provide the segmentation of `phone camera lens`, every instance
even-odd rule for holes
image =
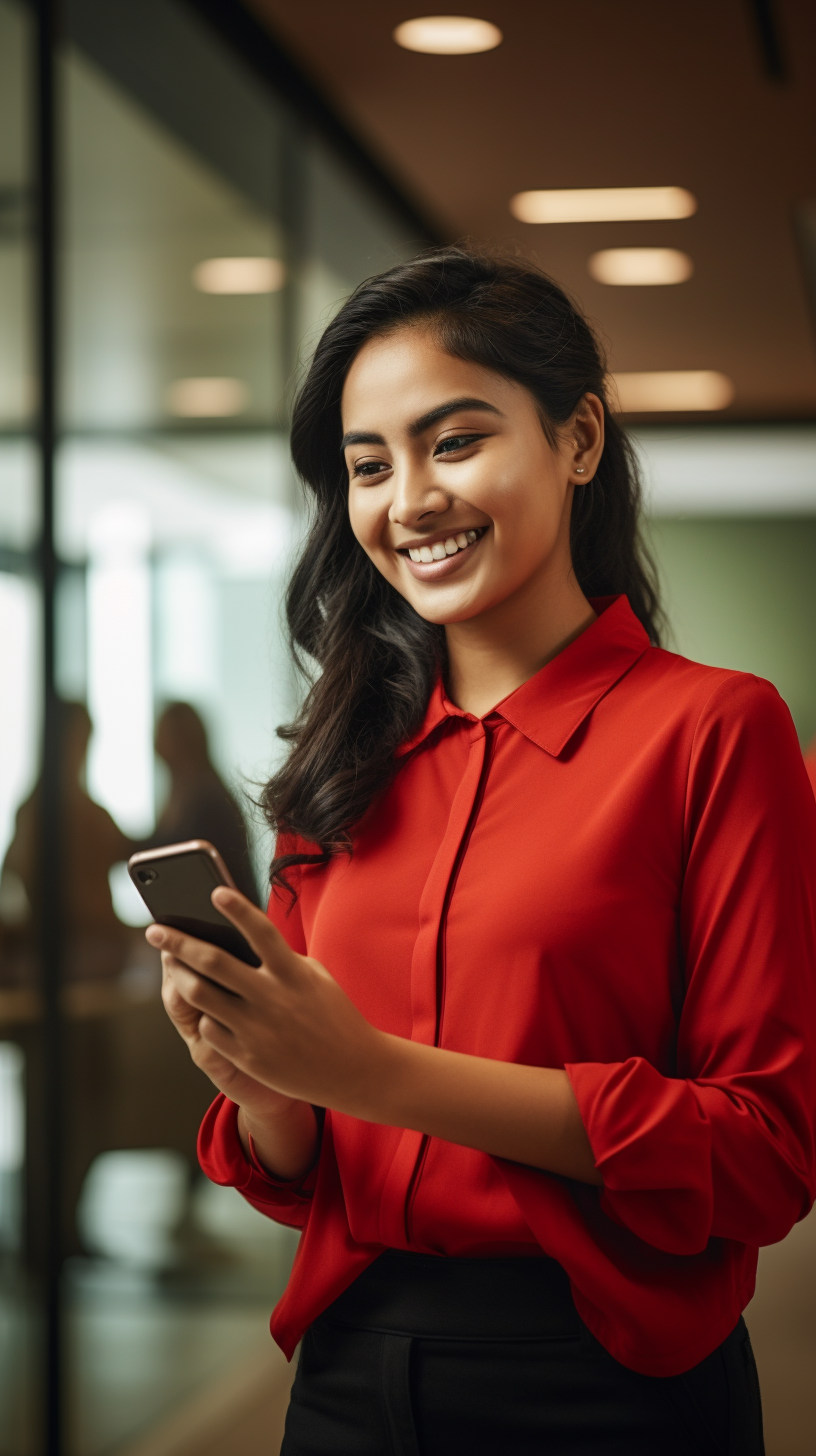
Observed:
[[[157,872],[151,868],[142,868],[137,871],[137,877],[141,884],[146,885],[154,881],[157,877]]]

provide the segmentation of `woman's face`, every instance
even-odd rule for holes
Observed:
[[[342,396],[343,448],[349,476],[349,513],[353,533],[378,570],[426,620],[445,625],[475,618],[554,575],[570,578],[569,521],[573,490],[594,473],[603,445],[603,415],[598,399],[587,396],[553,448],[546,439],[536,401],[525,388],[484,367],[449,356],[424,327],[408,326],[366,343],[351,365]]]

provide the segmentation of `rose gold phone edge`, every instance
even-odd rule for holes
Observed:
[[[142,863],[161,858],[175,858],[182,854],[197,852],[206,854],[212,860],[227,888],[236,889],[235,882],[218,850],[208,841],[201,838],[139,851],[130,856],[127,862],[128,871]]]

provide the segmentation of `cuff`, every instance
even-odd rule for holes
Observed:
[[[618,1063],[578,1063],[565,1066],[603,1183],[600,1205],[609,1217],[654,1247],[670,1253],[687,1255],[703,1251],[710,1235],[713,1212],[713,1190],[711,1164],[711,1127],[686,1080],[665,1077],[641,1057]]]
[[[220,1093],[205,1115],[198,1137],[198,1158],[203,1171],[213,1183],[234,1187],[254,1204],[266,1204],[279,1209],[295,1202],[302,1203],[311,1199],[317,1177],[317,1163],[302,1178],[291,1180],[276,1179],[264,1168],[257,1156],[250,1137],[250,1157],[246,1155],[238,1131],[237,1123],[239,1107]]]

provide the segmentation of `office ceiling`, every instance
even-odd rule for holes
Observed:
[[[614,370],[717,369],[730,376],[736,387],[735,401],[717,419],[796,419],[816,416],[816,336],[794,224],[796,209],[816,195],[816,9],[811,0],[686,0],[682,6],[655,5],[654,0],[583,0],[582,5],[544,0],[477,0],[462,10],[497,23],[505,37],[499,49],[471,56],[445,57],[406,52],[391,39],[397,23],[434,7],[381,0],[244,0],[372,153],[449,238],[515,247],[535,258],[579,299],[605,341]],[[699,201],[696,216],[671,222],[524,225],[511,217],[507,200],[520,189],[664,184],[687,187]],[[667,287],[614,287],[595,282],[587,272],[587,258],[598,248],[637,245],[672,246],[690,253],[696,270],[689,282]],[[759,16],[776,23],[776,34],[764,31]]]

